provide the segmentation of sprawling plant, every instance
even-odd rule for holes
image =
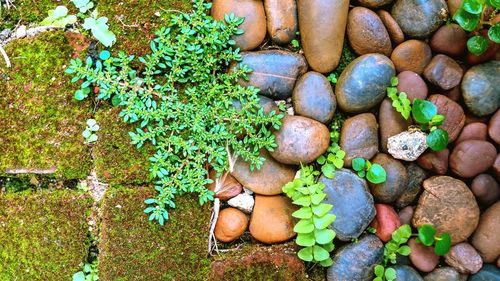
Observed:
[[[237,85],[237,79],[244,79],[251,70],[242,64],[229,73],[224,73],[231,62],[242,60],[238,49],[232,46],[236,43],[231,37],[243,33],[238,27],[245,19],[226,14],[224,22],[213,20],[206,12],[212,5],[202,0],[194,0],[192,13],[173,15],[167,27],[160,28],[150,45],[151,53],[138,59],[144,66],[141,72],[131,66],[134,57],[121,52],[114,58],[106,52],[98,59],[87,58],[86,63],[78,59],[72,61],[66,72],[74,75],[73,82],[82,80],[81,89],[96,86],[100,88],[96,99],[111,100],[113,104],[124,107],[120,114],[125,122],[138,124],[136,130],[129,133],[133,143],[139,148],[148,143],[153,145],[155,152],[149,159],[151,164],[150,169],[158,195],[145,201],[149,205],[144,212],[151,214],[149,220],[157,220],[161,225],[169,218],[167,209],[175,207],[174,199],[176,195],[190,192],[198,194],[200,205],[213,199],[213,192],[206,189],[205,185],[212,182],[207,175],[207,165],[211,166],[219,173],[229,169],[229,158],[239,157],[250,163],[252,168],[260,168],[264,160],[259,154],[260,149],[271,150],[276,147],[275,140],[268,127],[279,128],[283,114],[274,112],[267,115],[259,104],[258,88]]]

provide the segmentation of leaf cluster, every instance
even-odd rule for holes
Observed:
[[[424,224],[424,225],[418,228],[418,238],[416,239],[417,243],[421,243],[424,245],[429,247],[434,246],[434,251],[438,256],[442,256],[449,252],[451,245],[451,236],[447,233],[443,233],[439,236],[436,235],[436,229],[432,225],[428,224]]]
[[[95,119],[88,119],[86,122],[87,126],[82,135],[87,143],[93,143],[97,141],[98,137],[96,134],[96,133],[99,129],[100,128]]]
[[[500,43],[500,23],[493,24],[493,18],[500,7],[500,0],[464,0],[460,8],[453,14],[453,19],[465,30],[469,32],[473,32],[477,34],[477,30],[481,29],[485,25],[489,25],[488,36],[490,40],[496,43]],[[467,47],[470,52],[475,55],[478,56],[485,52],[488,47],[488,42],[486,38],[480,35],[470,37],[467,43]],[[486,16],[485,13],[489,11],[488,7],[492,7],[494,11],[490,16],[490,20],[483,20]]]
[[[344,166],[344,158],[346,154],[339,145],[340,135],[340,130],[344,121],[344,117],[338,113],[334,118],[331,125],[330,138],[330,145],[325,153],[316,160],[318,164],[322,165],[321,168],[322,173],[328,178],[333,179],[335,170],[340,169]]]
[[[300,246],[304,247],[298,253],[299,258],[305,261],[316,262],[325,267],[331,266],[333,262],[330,257],[330,253],[334,248],[333,240],[336,234],[334,230],[329,229],[329,225],[334,221],[336,216],[328,212],[334,207],[330,204],[322,203],[327,195],[323,192],[324,184],[315,180],[320,173],[314,170],[312,166],[301,167],[300,173],[300,177],[286,184],[283,188],[283,192],[294,201],[292,203],[302,207],[291,215],[299,220],[295,226],[293,231],[297,233],[296,243]]]
[[[377,164],[372,164],[370,161],[360,157],[352,159],[352,166],[354,170],[358,172],[358,176],[363,178],[366,177],[366,179],[372,183],[378,184],[382,183],[386,181],[386,171],[381,165]]]
[[[422,131],[430,131],[426,139],[426,143],[432,150],[436,151],[440,151],[446,148],[448,144],[448,132],[445,130],[436,127],[441,126],[446,117],[437,113],[438,111],[435,104],[429,101],[418,99],[413,100],[412,114],[413,118],[419,124]]]
[[[260,105],[257,88],[240,86],[236,82],[240,79],[245,79],[251,70],[241,63],[233,72],[225,73],[230,63],[242,60],[238,49],[233,47],[235,43],[232,36],[244,33],[238,27],[244,20],[233,15],[226,15],[224,21],[216,21],[206,13],[212,5],[202,0],[194,0],[191,14],[173,14],[167,26],[160,29],[150,44],[150,54],[138,59],[143,65],[141,72],[130,65],[135,58],[120,51],[117,57],[110,56],[109,52],[101,53],[99,59],[73,60],[66,72],[73,75],[73,83],[83,79],[80,89],[96,86],[100,88],[96,99],[111,101],[113,105],[122,106],[120,116],[124,122],[137,124],[136,130],[129,132],[132,144],[139,148],[150,143],[156,152],[150,158],[150,175],[154,180],[157,197],[145,200],[148,206],[145,210],[151,220],[155,220],[162,224],[169,218],[167,208],[175,208],[174,198],[179,194],[197,193],[200,205],[213,200],[214,193],[204,187],[213,181],[207,177],[207,165],[212,166],[219,174],[229,169],[229,158],[237,157],[249,163],[252,169],[259,169],[265,159],[259,155],[262,149],[271,151],[276,147],[275,138],[269,128],[279,129],[283,112],[273,111],[268,115]]]
[[[94,261],[93,263],[85,263],[82,268],[82,270],[73,274],[72,279],[74,281],[97,281],[99,280],[97,262]]]
[[[411,103],[407,96],[408,95],[404,92],[397,93],[398,78],[396,77],[392,77],[391,80],[391,86],[387,88],[387,95],[392,101],[392,105],[396,110],[396,111],[401,113],[401,114],[406,120],[409,118],[411,111]]]
[[[385,244],[384,251],[384,255],[383,264],[377,265],[374,269],[375,276],[374,281],[385,281],[383,280],[391,281],[396,279],[396,272],[392,267],[386,267],[390,264],[396,264],[396,260],[398,253],[399,255],[408,256],[411,251],[410,247],[406,245],[409,239],[412,235],[411,227],[407,224],[401,226],[396,230],[392,233],[391,240]]]

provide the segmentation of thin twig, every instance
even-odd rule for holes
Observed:
[[[10,68],[11,67],[11,63],[9,58],[7,54],[3,48],[1,44],[0,47],[0,54],[1,52],[6,62],[7,68]]]

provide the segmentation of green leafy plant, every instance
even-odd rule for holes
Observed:
[[[370,163],[370,161],[360,157],[352,159],[352,168],[358,172],[358,176],[363,178],[366,177],[366,179],[372,183],[377,184],[382,183],[386,181],[386,171],[382,166],[378,164],[374,164]]]
[[[384,266],[380,265],[376,265],[374,269],[375,276],[377,276],[372,280],[375,281],[385,281],[383,280],[391,281],[395,280],[397,275],[395,270],[391,267],[385,268]]]
[[[292,40],[291,40],[290,44],[293,50],[297,52],[298,51],[301,49],[300,40],[301,39],[294,39]],[[298,36],[300,35],[300,33],[298,30],[295,34]]]
[[[79,59],[72,60],[66,72],[73,75],[73,83],[82,80],[81,88],[96,86],[100,89],[96,99],[107,100],[123,108],[120,114],[124,122],[137,124],[136,130],[129,133],[132,142],[138,149],[148,143],[154,148],[155,152],[149,159],[151,176],[155,181],[156,197],[145,200],[148,206],[145,210],[151,220],[155,220],[162,224],[169,218],[167,208],[175,208],[174,198],[179,194],[190,193],[198,194],[200,205],[213,200],[214,193],[204,187],[213,181],[207,177],[207,165],[212,166],[219,174],[229,169],[229,159],[239,158],[249,163],[252,169],[259,169],[265,160],[259,153],[263,149],[272,150],[276,147],[275,138],[269,128],[279,129],[283,112],[272,111],[268,116],[260,105],[257,88],[240,86],[236,82],[240,79],[245,79],[250,70],[247,66],[240,64],[232,72],[224,73],[230,63],[242,60],[238,49],[232,47],[236,43],[231,37],[243,33],[238,27],[244,20],[233,15],[226,15],[224,21],[216,21],[205,12],[211,8],[211,3],[206,3],[202,0],[194,0],[191,14],[173,14],[168,26],[160,29],[150,44],[151,53],[138,59],[144,65],[141,73],[129,64],[135,59],[121,51],[116,58],[102,53],[99,60],[88,59],[84,62]]]
[[[390,264],[396,264],[397,255],[408,256],[411,251],[410,247],[406,245],[409,239],[412,235],[411,227],[407,224],[401,226],[396,230],[392,233],[390,241],[385,244],[384,249],[384,255],[383,264],[377,265],[374,269],[375,276],[374,281],[385,281],[383,280],[391,281],[396,279],[396,271],[392,268],[387,266]]]
[[[346,154],[339,145],[340,135],[340,131],[342,124],[344,120],[342,115],[337,114],[332,122],[331,126],[330,139],[331,143],[325,154],[321,156],[316,160],[318,164],[322,165],[321,168],[322,173],[328,178],[333,179],[335,171],[335,169],[341,169],[344,164],[344,158]]]
[[[480,55],[486,51],[488,47],[488,42],[486,38],[479,34],[479,31],[485,26],[489,26],[488,35],[490,40],[496,43],[500,43],[500,22],[493,25],[493,19],[500,8],[500,0],[464,0],[460,8],[453,14],[453,19],[465,30],[474,34],[467,42],[467,47],[470,52],[475,55]],[[485,20],[488,15],[484,13],[489,11],[489,6],[494,9],[493,13],[489,15],[489,19]]]
[[[86,12],[94,7],[94,3],[92,1],[88,0],[71,0],[77,9],[82,13],[86,13]]]
[[[327,80],[331,83],[335,85],[337,83],[338,79],[337,75],[335,74],[337,73],[331,73],[327,78]]]
[[[301,167],[300,174],[300,178],[297,178],[283,187],[283,192],[294,201],[292,203],[302,207],[291,215],[299,220],[295,226],[293,231],[297,233],[296,242],[299,246],[305,247],[298,252],[299,258],[305,261],[315,262],[325,267],[331,266],[333,262],[330,257],[330,253],[334,248],[333,240],[336,234],[333,230],[328,228],[331,223],[336,219],[335,215],[328,213],[334,206],[323,202],[326,196],[323,190],[325,185],[315,179],[321,174],[314,170],[312,166]]]
[[[436,235],[437,231],[432,225],[428,224],[424,224],[424,225],[418,228],[418,237],[416,240],[417,242],[429,247],[434,246],[434,251],[437,255],[442,256],[449,252],[451,245],[451,236],[447,233],[443,233],[439,236]]]
[[[95,133],[99,130],[99,126],[97,123],[95,119],[88,119],[86,122],[87,126],[82,135],[87,143],[93,143],[97,141],[98,137]]]
[[[72,280],[75,281],[97,281],[99,280],[97,263],[95,260],[92,264],[88,263],[83,264],[82,269],[82,270],[76,273],[72,276]]]
[[[413,118],[416,122],[420,124],[420,129],[423,131],[429,131],[426,141],[427,145],[434,151],[440,151],[446,148],[448,143],[448,134],[446,130],[441,129],[436,127],[441,126],[445,118],[445,116],[437,114],[437,108],[435,104],[429,101],[418,99],[413,100],[412,114]]]
[[[77,17],[74,15],[68,15],[68,9],[64,6],[58,6],[54,9],[48,11],[48,17],[45,18],[41,23],[42,25],[58,27],[64,27],[67,25],[73,24],[77,22]]]
[[[108,17],[98,17],[97,8],[91,13],[91,17],[86,17],[82,26],[85,30],[89,30],[95,38],[105,46],[108,47],[112,46],[115,41],[116,41],[116,37],[114,33],[109,30],[108,21]]]
[[[387,88],[387,95],[392,101],[392,105],[396,110],[396,111],[401,113],[402,116],[406,119],[408,119],[410,115],[411,111],[411,103],[407,96],[408,95],[404,92],[400,92],[399,95],[397,91],[397,86],[399,82],[397,77],[392,77],[391,80],[391,86]]]

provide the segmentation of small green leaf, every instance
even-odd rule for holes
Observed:
[[[313,215],[310,207],[303,207],[298,210],[292,213],[292,216],[296,218],[303,219],[308,219],[312,217],[312,215]]]
[[[392,87],[396,87],[398,84],[398,78],[396,77],[392,77],[390,81]]]
[[[105,50],[101,51],[101,52],[99,56],[101,60],[108,60],[106,59],[110,58],[111,55],[109,51]]]
[[[318,204],[325,199],[326,195],[325,193],[318,193],[320,194],[315,194],[311,196],[311,200],[312,204],[316,204],[316,205]]]
[[[367,180],[375,184],[379,184],[385,182],[386,180],[386,172],[384,168],[381,165],[377,164],[373,164],[368,171],[366,175]]]
[[[481,55],[482,54],[486,51],[488,47],[488,43],[487,39],[480,35],[476,35],[468,39],[467,44],[467,48],[469,52],[477,56]]]
[[[475,0],[464,0],[462,3],[462,8],[466,11],[472,14],[479,14],[482,12],[483,6],[479,1]]]
[[[317,217],[315,216],[313,217],[314,225],[317,229],[324,229],[327,227],[335,220],[336,216],[332,214],[326,214],[325,216],[321,217]]]
[[[326,160],[326,158],[322,155],[316,160],[318,164],[322,165],[325,164]]]
[[[293,231],[297,233],[310,233],[314,231],[315,226],[312,221],[311,219],[302,219],[304,220],[300,220],[294,227]]]
[[[418,236],[422,244],[426,246],[432,246],[432,245],[434,242],[434,235],[436,234],[436,230],[435,229],[432,225],[428,224],[424,224],[424,225],[418,228]]]
[[[297,245],[301,246],[306,247],[312,246],[316,244],[315,237],[316,236],[312,233],[298,233],[296,240]]]
[[[436,129],[432,131],[431,131],[427,137],[426,138],[426,142],[429,147],[433,150],[435,151],[439,151],[443,150],[447,147],[448,143],[448,132],[442,129]]]
[[[322,166],[321,169],[322,172],[327,178],[332,179],[334,178],[335,170],[335,168],[333,164],[326,164]]]
[[[495,8],[498,9],[500,9],[500,0],[489,0],[489,4]]]
[[[313,252],[314,260],[317,261],[322,261],[328,259],[330,256],[328,251],[327,251],[322,247],[318,245],[314,245],[313,248]]]
[[[334,242],[329,242],[329,243],[321,245],[323,248],[329,252],[332,252],[333,251],[335,247],[333,243]]]
[[[396,278],[396,271],[392,268],[390,267],[385,270],[385,278],[389,281],[395,280]]]
[[[78,272],[74,274],[73,273],[72,280],[75,281],[85,281],[85,275],[83,271],[80,271]]]
[[[465,9],[461,8],[457,10],[457,12],[453,15],[453,19],[465,30],[470,32],[474,30],[478,25],[480,22],[480,14],[474,14],[467,12]]]
[[[336,234],[335,231],[334,231],[330,229],[316,229],[314,232],[314,236],[318,244],[326,244],[330,242],[334,239]]]
[[[311,202],[311,196],[304,196],[294,201],[293,200],[293,204],[301,206],[310,206]]]
[[[489,28],[488,32],[488,36],[490,39],[492,41],[496,43],[500,43],[500,22],[497,22],[497,23]],[[500,2],[499,0],[498,2]]]
[[[308,247],[301,249],[297,254],[300,259],[306,261],[311,262],[313,259],[313,247]]]
[[[413,103],[412,114],[415,121],[421,124],[428,124],[437,113],[437,108],[432,102],[424,100],[418,99],[414,99]]]
[[[405,245],[406,246],[401,246],[397,251],[400,255],[407,256],[411,253],[411,249],[410,247]]]
[[[377,277],[382,277],[384,273],[385,270],[383,266],[381,265],[376,265],[374,269],[374,272]]]
[[[443,233],[440,238],[435,239],[438,241],[436,241],[434,250],[435,252],[438,256],[442,256],[448,253],[450,249],[451,245],[451,238],[449,234],[447,233]]]
[[[75,93],[75,99],[81,101],[85,99],[88,96],[84,94],[82,90],[77,90]]]
[[[360,157],[359,157],[352,159],[352,166],[355,171],[360,171],[364,170],[366,162],[366,160]]]
[[[312,208],[312,212],[317,216],[321,217],[325,215],[329,211],[334,207],[330,204],[321,203],[321,204],[313,206]]]
[[[331,258],[327,258],[327,259],[320,261],[320,265],[324,267],[329,267],[333,264],[333,260]]]
[[[363,170],[361,171],[360,171],[357,173],[359,177],[364,178],[366,176],[366,172]]]

